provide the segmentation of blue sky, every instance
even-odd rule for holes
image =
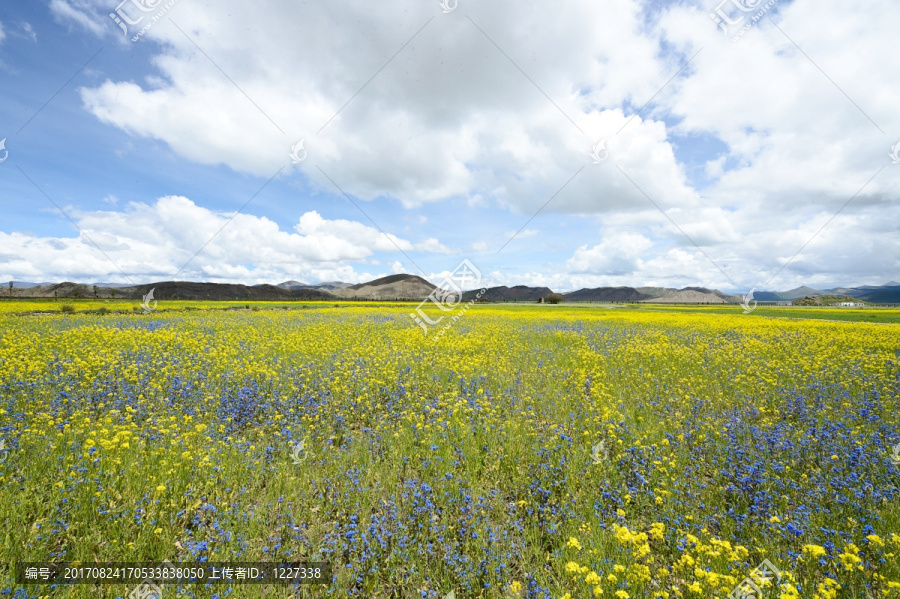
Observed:
[[[265,10],[234,1],[131,0],[120,5],[94,0],[6,3],[0,10],[0,136],[9,154],[0,167],[0,279],[127,283],[179,279],[256,283],[288,280],[357,282],[404,271],[437,280],[467,258],[480,269],[484,285],[545,285],[557,290],[612,285],[708,286],[728,291],[880,283],[899,277],[900,237],[897,201],[899,168],[889,155],[900,139],[900,64],[886,16],[900,12],[892,2],[875,2],[848,16],[837,2],[778,2],[736,41],[716,30],[710,11],[750,24],[758,9],[740,11],[733,3],[570,2],[526,10],[512,1],[483,4],[461,0],[446,14],[439,3],[357,3],[316,7],[275,1]],[[127,38],[109,15],[117,10],[135,21]],[[303,138],[306,158],[294,165],[288,153]],[[156,16],[156,22],[135,42],[131,38]],[[593,160],[590,152],[603,139],[606,147]]]

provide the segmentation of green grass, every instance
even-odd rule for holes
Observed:
[[[85,300],[73,315],[55,311],[36,319],[0,309],[0,430],[12,450],[0,468],[0,552],[6,560],[146,561],[305,559],[317,555],[336,566],[330,595],[387,599],[398,596],[511,598],[518,582],[538,597],[588,596],[590,571],[601,577],[605,598],[620,590],[638,598],[677,587],[690,598],[721,598],[764,557],[774,560],[805,593],[827,575],[837,577],[846,596],[890,596],[885,581],[900,581],[900,568],[887,554],[900,551],[897,470],[889,461],[890,448],[900,441],[897,354],[900,342],[892,327],[746,315],[733,307],[483,305],[473,307],[436,343],[409,321],[410,304],[317,304],[317,309],[267,309],[269,303],[191,303],[147,314],[85,312],[100,308]],[[128,594],[130,587],[79,587],[53,590],[51,597],[110,599]],[[288,588],[239,587],[231,597],[292,597]],[[823,565],[797,559],[806,544],[829,546]],[[859,548],[863,569],[845,571],[839,561],[851,542]],[[306,440],[302,464],[292,463],[292,446]],[[602,440],[607,456],[594,464],[591,447]],[[190,586],[191,596],[208,599],[213,591]],[[301,597],[324,595],[307,587]],[[873,531],[886,546],[866,538]]]

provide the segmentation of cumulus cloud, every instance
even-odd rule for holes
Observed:
[[[640,256],[645,254],[653,245],[653,241],[642,235],[628,232],[614,233],[604,237],[602,241],[592,247],[584,246],[579,247],[567,264],[569,271],[576,273],[605,273],[613,276],[626,274],[631,276],[640,266],[642,261]]]
[[[107,280],[122,282],[173,278],[216,281],[271,282],[287,279],[360,281],[372,278],[371,273],[356,273],[352,263],[365,264],[373,254],[406,251],[434,251],[444,248],[436,239],[428,239],[418,244],[392,235],[390,240],[379,230],[354,221],[326,219],[314,211],[303,214],[292,231],[282,231],[276,223],[264,217],[214,212],[178,196],[166,196],[151,204],[131,203],[122,211],[69,211],[80,230],[78,237],[40,237],[23,233],[0,233],[0,253],[3,257],[4,276],[20,280],[47,279]]]
[[[593,144],[620,129],[628,121],[621,104],[645,102],[679,65],[679,57],[659,58],[654,39],[641,33],[642,12],[633,2],[612,13],[591,2],[574,2],[563,15],[552,5],[524,12],[509,6],[478,8],[471,20],[440,15],[437,5],[411,9],[396,0],[373,11],[366,5],[299,5],[291,1],[274,2],[266,12],[240,2],[223,2],[214,9],[190,3],[179,4],[168,13],[176,24],[159,22],[146,35],[161,45],[155,63],[162,76],[146,82],[111,80],[81,90],[84,106],[103,122],[138,136],[161,140],[182,156],[203,164],[225,164],[238,171],[268,177],[286,163],[288,147],[303,137],[310,157],[299,167],[321,188],[333,189],[316,165],[349,193],[366,200],[388,195],[409,207],[456,197],[482,196],[513,211],[534,212],[586,162]],[[690,201],[692,196],[667,141],[664,123],[638,118],[628,124],[628,135],[616,140],[618,160],[637,176],[653,172],[649,186]],[[592,212],[616,209],[639,197],[636,191],[613,172],[578,176],[553,203],[552,211]],[[626,42],[631,56],[629,63],[612,60]],[[425,24],[424,29],[382,70],[378,70]],[[527,78],[493,44],[507,49]],[[524,22],[512,24],[509,9]],[[357,35],[362,25],[374,35]]]
[[[373,11],[370,4],[300,3],[278,0],[259,6],[233,0],[211,5],[180,1],[139,42],[153,45],[155,75],[142,81],[116,75],[80,89],[83,106],[101,122],[139,138],[159,140],[190,161],[268,178],[289,162],[288,151],[302,137],[309,155],[301,165],[289,165],[282,176],[302,176],[314,188],[334,193],[334,185],[361,200],[388,198],[408,209],[458,200],[470,209],[497,208],[528,217],[538,212],[541,232],[554,230],[546,221],[563,212],[596,218],[604,229],[600,239],[573,240],[574,252],[558,260],[569,271],[532,275],[569,284],[592,280],[643,282],[693,278],[715,284],[754,285],[791,261],[779,277],[792,282],[876,277],[878,268],[895,268],[900,254],[885,222],[895,217],[900,168],[890,168],[886,153],[900,138],[900,86],[887,74],[900,72],[900,54],[894,51],[896,2],[873,0],[848,10],[837,0],[783,0],[736,43],[722,36],[710,20],[707,0],[650,5],[636,0],[618,0],[614,6],[583,0],[527,8],[508,0],[467,6],[443,16],[437,3],[417,5],[388,0]],[[306,215],[297,236],[314,235],[345,260],[364,259],[377,247],[451,253],[434,238],[415,243],[383,238],[357,247],[353,225]],[[104,36],[120,36],[104,0],[51,0],[56,19]],[[594,165],[590,148],[605,139],[608,158]],[[464,239],[459,244],[483,252],[484,242]],[[689,154],[692,143],[721,149]],[[693,242],[729,274],[723,277]],[[795,259],[793,255],[816,234],[815,241]],[[850,197],[854,201],[829,223]],[[611,222],[634,229],[611,230]]]
[[[884,151],[900,133],[900,116],[895,109],[900,99],[900,87],[886,81],[883,73],[900,71],[900,56],[886,50],[894,27],[877,15],[897,14],[897,6],[888,0],[878,0],[851,14],[837,0],[780,2],[774,24],[765,18],[736,44],[710,27],[690,29],[686,23],[695,21],[696,9],[689,5],[676,5],[660,19],[660,34],[681,46],[704,49],[697,57],[691,75],[679,81],[676,92],[669,96],[671,111],[679,120],[673,133],[711,135],[727,144],[731,168],[723,169],[724,162],[709,165],[707,170],[719,180],[707,194],[718,202],[734,204],[752,203],[778,209],[787,204],[832,203],[836,208],[855,193],[884,163]],[[875,195],[900,180],[897,173],[885,172],[863,194]],[[852,60],[840,47],[853,46]],[[832,42],[837,36],[844,40],[840,45]]]

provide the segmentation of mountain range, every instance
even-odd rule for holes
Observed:
[[[807,286],[800,287],[787,291],[780,292],[754,291],[754,299],[765,302],[776,301],[793,301],[809,297],[832,296],[847,296],[871,303],[900,303],[900,283],[891,281],[881,286],[873,286],[869,285],[856,287],[842,287],[818,290]]]
[[[338,281],[326,282],[315,284],[307,284],[292,280],[275,285],[283,289],[295,290],[302,289],[315,289],[329,291],[346,288],[351,286],[351,284]]]
[[[350,284],[338,281],[309,284],[291,280],[275,285],[265,284],[248,286],[240,284],[204,283],[169,281],[129,286],[114,284],[41,283],[13,282],[12,296],[23,298],[115,298],[140,299],[152,289],[156,300],[182,299],[187,300],[336,300],[424,300],[436,287],[417,275],[397,274],[358,284]],[[562,293],[565,302],[621,302],[711,304],[741,303],[744,297],[701,287],[670,288],[656,287],[619,287],[586,288]],[[818,298],[848,298],[868,303],[900,303],[900,283],[892,281],[881,286],[844,287],[820,290],[805,286],[785,291],[754,291],[753,299],[760,302],[800,302],[814,305]],[[551,293],[549,287],[502,286],[465,291],[461,300],[488,302],[535,302]],[[6,285],[0,288],[0,297],[9,296],[10,290]]]

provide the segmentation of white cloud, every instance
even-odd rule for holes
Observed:
[[[33,28],[29,22],[24,22],[19,25],[24,33],[23,36],[33,41],[37,41],[37,37],[36,32],[34,32]]]
[[[633,274],[640,266],[642,262],[641,257],[653,246],[653,242],[643,235],[625,232],[607,234],[600,243],[592,247],[584,246],[579,247],[567,264],[569,271],[575,273],[602,273],[612,275]]]
[[[51,12],[59,23],[70,26],[77,25],[86,29],[97,35],[101,35],[105,32],[98,12],[96,9],[96,3],[85,0],[51,0],[50,5]]]
[[[900,168],[886,168],[860,192],[861,187],[888,162],[886,153],[900,138],[900,88],[891,74],[900,72],[900,54],[894,51],[896,1],[873,0],[849,10],[838,0],[783,0],[764,18],[736,44],[723,37],[710,20],[708,0],[691,0],[654,7],[636,0],[617,0],[613,5],[582,0],[524,8],[508,0],[467,6],[442,16],[437,2],[415,6],[388,0],[373,11],[370,4],[271,2],[264,8],[235,0],[222,0],[214,6],[181,1],[167,14],[204,50],[215,66],[167,19],[156,24],[139,43],[152,44],[154,76],[135,81],[119,75],[80,90],[84,106],[100,120],[137,138],[160,140],[185,159],[267,178],[287,163],[290,146],[303,137],[310,157],[284,175],[306,178],[312,187],[334,194],[335,186],[362,200],[391,198],[406,208],[455,201],[468,210],[503,209],[527,217],[541,211],[533,226],[552,239],[554,214],[594,215],[604,222],[600,241],[571,238],[572,255],[556,257],[570,272],[522,275],[569,285],[602,279],[630,284],[679,279],[754,286],[770,277],[850,198],[859,195],[778,278],[787,282],[875,277],[900,261],[895,230],[884,226],[894,218]],[[328,251],[347,250],[355,260],[369,259],[365,251],[452,251],[432,238],[414,243],[365,232],[367,245],[355,245],[363,224],[305,217]],[[51,0],[56,19],[81,26],[98,35],[122,35],[109,18],[106,0]],[[719,156],[703,150],[685,166],[675,145],[689,148],[698,139],[725,147]],[[595,165],[587,154],[598,140],[606,138],[609,158]],[[703,173],[714,181],[700,191],[692,187],[687,173]],[[685,238],[685,233],[729,274],[726,278]],[[485,252],[483,241],[460,239],[456,244]]]
[[[678,5],[661,20],[661,33],[674,43],[704,50],[697,57],[692,75],[680,81],[676,93],[669,95],[674,114],[682,119],[674,130],[681,133],[713,135],[728,144],[730,156],[739,167],[721,173],[722,163],[709,165],[710,173],[722,176],[718,184],[709,194],[721,202],[765,204],[777,209],[786,203],[817,203],[823,198],[850,198],[883,163],[884,148],[900,130],[900,118],[895,109],[900,100],[900,88],[883,75],[900,71],[900,56],[887,50],[895,31],[891,21],[878,15],[897,14],[897,5],[889,0],[876,0],[851,13],[837,0],[779,2],[776,27],[765,18],[736,44],[724,38],[712,27],[690,28],[697,15],[692,6]],[[891,180],[898,181],[897,173],[885,173],[864,193],[873,194],[885,189]],[[852,61],[845,52],[849,43],[854,48]],[[802,53],[785,35],[802,47]],[[879,127],[891,136],[886,139]]]
[[[379,230],[354,221],[325,219],[315,211],[304,213],[294,228],[295,232],[283,231],[272,220],[247,214],[232,215],[208,210],[183,197],[166,196],[152,204],[130,203],[124,211],[69,211],[83,233],[73,238],[39,237],[22,233],[0,233],[0,255],[4,256],[4,275],[17,279],[65,279],[127,281],[123,271],[136,281],[170,278],[199,250],[179,278],[199,280],[248,282],[271,282],[291,278],[301,280],[341,280],[356,282],[366,277],[355,272],[352,263],[363,263],[376,252],[418,251],[434,251],[443,247],[436,239],[429,239],[419,245],[397,237],[388,240]]]
[[[169,15],[245,93],[246,97],[171,23],[157,23],[146,36],[162,44],[155,62],[162,76],[145,83],[109,80],[81,91],[85,106],[102,121],[137,136],[165,141],[177,154],[202,164],[225,164],[238,171],[269,177],[287,162],[288,147],[303,136],[310,157],[299,167],[320,187],[334,192],[333,184],[319,173],[317,165],[346,192],[364,199],[392,196],[408,207],[455,197],[483,198],[521,213],[534,213],[586,162],[595,139],[612,135],[628,120],[619,107],[623,102],[644,103],[677,67],[677,61],[657,58],[656,41],[640,33],[643,16],[637,3],[624,1],[622,9],[611,12],[589,1],[572,3],[563,16],[555,5],[521,12],[515,5],[479,7],[472,19],[527,72],[540,91],[468,20],[437,18],[360,92],[360,87],[431,17],[440,13],[436,4],[412,10],[395,0],[373,12],[368,6],[302,5],[285,1],[272,3],[267,10],[228,0],[212,8],[180,2]],[[637,118],[628,125],[627,134],[615,142],[618,159],[636,178],[652,172],[648,187],[691,201],[692,196],[668,144],[663,123]],[[615,171],[580,174],[550,206],[548,211],[603,212],[634,202],[640,194]],[[614,60],[624,43],[630,48],[628,62]],[[332,68],[324,70],[310,56],[325,57]],[[359,36],[359,26],[378,34]],[[566,25],[566,36],[551,24]],[[542,47],[540,54],[526,49]],[[522,22],[509,21],[512,13]]]
[[[455,253],[454,250],[446,246],[435,238],[429,238],[415,245],[416,251],[443,254],[450,254]]]

